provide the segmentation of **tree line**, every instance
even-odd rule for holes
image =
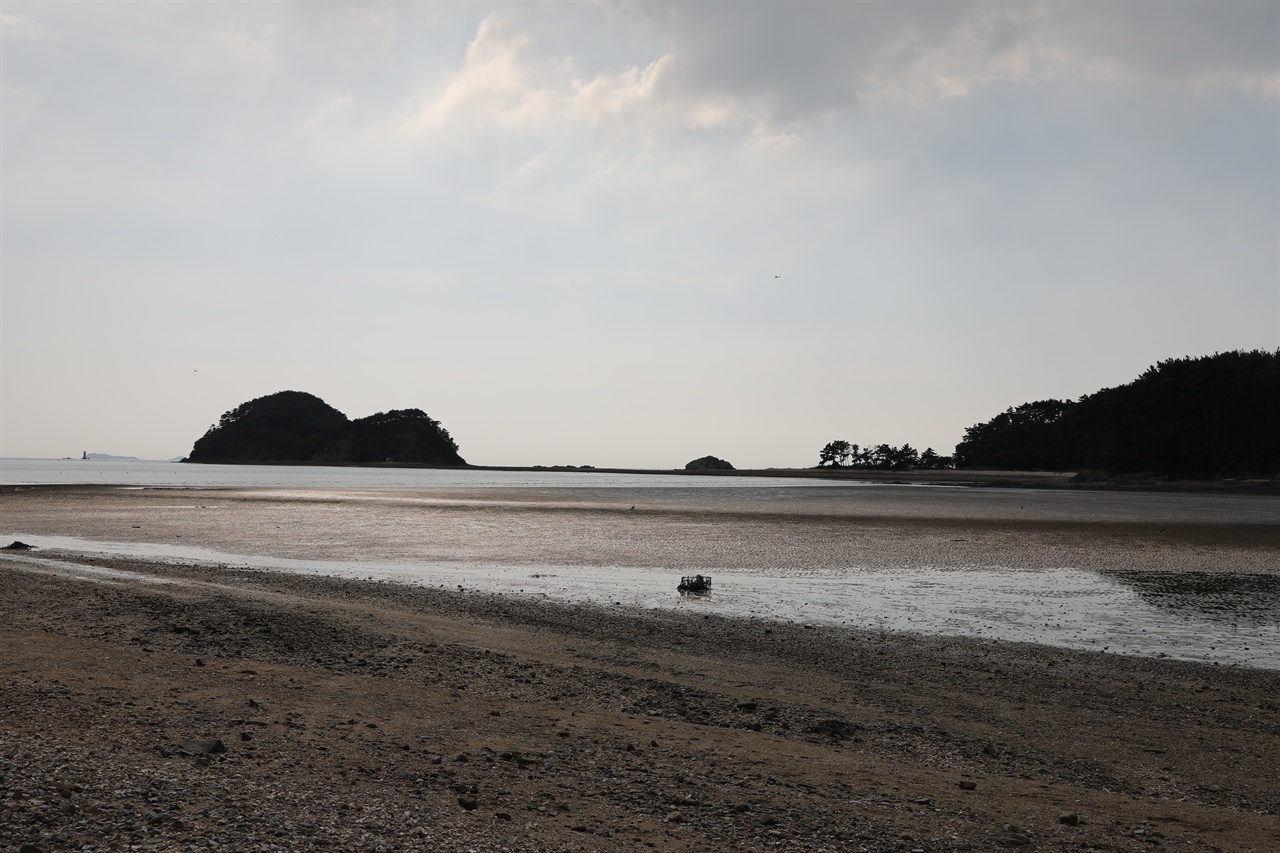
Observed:
[[[950,468],[1024,470],[1093,471],[1112,475],[1133,474],[1182,479],[1274,477],[1280,474],[1280,348],[1274,352],[1255,350],[1165,360],[1153,365],[1132,382],[1069,400],[1047,399],[1010,407],[988,421],[969,427],[952,456],[940,456],[931,447],[920,454],[908,444],[896,447],[885,444],[863,447],[844,440],[831,441],[821,450],[819,467],[901,470]]]
[[[952,457],[939,455],[931,447],[920,453],[908,443],[898,447],[885,444],[863,447],[845,440],[835,440],[827,444],[820,452],[820,467],[875,469],[880,470],[935,470],[955,467]]]
[[[987,422],[969,427],[954,453],[958,468],[1093,470],[1114,474],[1147,474],[1178,479],[1269,477],[1280,474],[1280,353],[1255,350],[1166,360],[1153,365],[1131,383],[1082,396],[1078,401],[1049,399],[1012,407]]]

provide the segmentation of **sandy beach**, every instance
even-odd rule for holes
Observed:
[[[1280,846],[1280,674],[975,640],[931,638],[572,604],[346,580],[68,555],[44,568],[0,555],[1,777],[0,847],[48,850],[991,850],[1273,850]]]

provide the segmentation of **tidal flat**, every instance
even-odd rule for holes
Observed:
[[[0,552],[4,807],[0,845],[82,849],[718,850],[1275,849],[1280,843],[1280,803],[1272,776],[1280,757],[1280,671],[1274,666],[1278,529],[1270,498],[1087,495],[891,486],[636,490],[618,489],[57,488],[0,493],[0,533],[38,546],[33,552]],[[716,577],[711,596],[679,597],[678,576],[696,568]],[[1077,639],[1047,631],[1039,612],[1070,603]],[[1140,645],[1144,607],[1181,628]],[[1206,648],[1210,629],[1235,640],[1230,649]]]

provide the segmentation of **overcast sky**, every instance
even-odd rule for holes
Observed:
[[[312,392],[352,417],[415,406],[444,422],[471,463],[670,467],[713,453],[741,467],[810,466],[830,439],[952,449],[967,427],[1027,400],[1074,397],[1128,381],[1163,358],[1280,346],[1280,3],[547,3],[543,4],[4,2],[2,9],[0,456],[61,457],[91,451],[162,459],[183,454],[226,409],[284,388]]]

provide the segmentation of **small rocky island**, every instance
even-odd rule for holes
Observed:
[[[688,462],[685,466],[685,470],[735,470],[733,465],[727,461],[713,456],[709,455]]]
[[[195,444],[186,462],[205,463],[269,463],[274,462],[340,464],[418,464],[448,466],[467,465],[447,429],[420,409],[392,410],[353,420],[312,394],[295,391],[284,391],[246,402],[224,414]]]

